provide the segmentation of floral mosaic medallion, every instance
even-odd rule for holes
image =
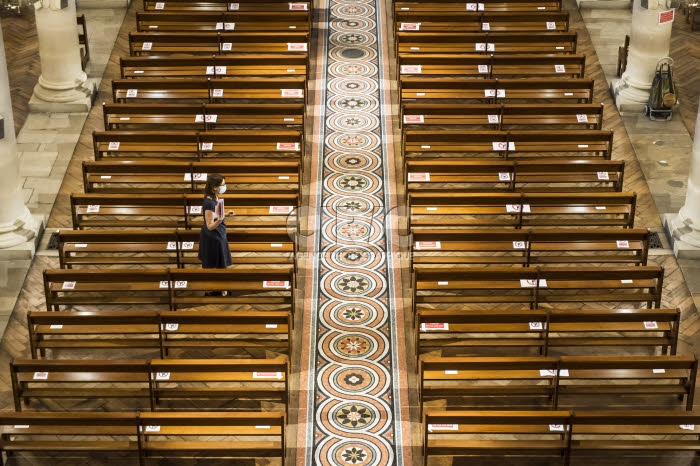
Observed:
[[[314,217],[313,277],[306,293],[304,314],[310,316],[311,328],[302,351],[309,356],[302,363],[308,370],[301,393],[309,394],[300,404],[307,421],[300,437],[307,447],[300,449],[297,464],[308,466],[402,466],[410,454],[409,442],[403,441],[400,398],[405,387],[406,354],[399,355],[398,342],[403,342],[403,316],[394,271],[392,248],[395,232],[392,225],[395,187],[388,184],[395,181],[390,116],[382,113],[391,109],[388,93],[388,46],[385,37],[389,32],[384,3],[373,0],[321,0],[315,5],[319,26],[316,44],[315,95],[314,141],[320,141],[312,150],[310,205],[321,206]]]

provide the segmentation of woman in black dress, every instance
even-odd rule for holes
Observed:
[[[219,195],[226,191],[225,179],[220,174],[208,174],[203,202],[204,223],[200,231],[199,256],[203,268],[226,268],[232,264],[231,255],[227,239],[226,226],[224,222],[225,217],[235,215],[233,210],[217,215],[217,206],[219,199]],[[207,295],[221,295],[221,292],[208,292]]]

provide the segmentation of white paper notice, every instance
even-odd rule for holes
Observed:
[[[200,146],[200,150],[204,151],[208,151],[213,150],[213,142],[202,142]]]
[[[466,10],[469,11],[477,11],[478,7],[477,3],[466,3]]]
[[[281,89],[281,97],[294,98],[302,98],[303,96],[303,90],[301,89]]]
[[[600,180],[605,180],[605,181],[609,180],[609,173],[607,172],[597,172],[597,179]]]
[[[190,214],[201,214],[202,212],[202,206],[190,206],[189,211]]]
[[[187,288],[188,281],[184,280],[179,280],[181,281],[175,281],[174,284],[174,288],[179,289],[183,289]]]
[[[238,4],[240,3],[229,3],[228,6],[228,10],[231,11],[235,11],[239,10],[240,5]]]
[[[404,115],[403,120],[404,123],[413,124],[420,124],[424,123],[424,116],[422,115]]]
[[[49,373],[47,372],[34,372],[33,377],[34,380],[47,380],[49,375]]]
[[[51,326],[50,324],[50,329],[62,329],[63,327],[63,325],[61,324],[52,324]]]
[[[556,23],[554,22],[546,22],[546,29],[549,30],[555,30],[556,28]]]
[[[232,49],[232,43],[228,42],[224,42],[226,43],[221,43],[221,51],[231,51]]]
[[[165,280],[161,280],[163,281],[159,281],[159,288],[163,289],[165,288],[169,288],[169,281]]]
[[[500,115],[488,115],[488,122],[491,124],[496,124],[500,123],[501,120]]]
[[[429,182],[430,180],[430,173],[409,172],[407,176],[407,180],[410,182]]]
[[[253,378],[262,379],[272,379],[270,378],[281,379],[282,377],[282,373],[280,372],[253,372]]]
[[[402,31],[419,31],[420,29],[420,24],[422,23],[401,23],[400,26],[399,30]]]
[[[278,327],[278,325],[276,324],[266,324],[265,327],[267,329],[277,329]]]
[[[499,151],[506,150],[515,150],[515,143],[511,141],[509,142],[492,142],[492,149],[495,151]]]
[[[159,432],[160,430],[160,426],[145,426],[145,432]]]
[[[134,98],[138,96],[138,90],[136,89],[128,89],[126,93],[126,97],[129,98]]]
[[[212,89],[212,97],[222,97],[223,95],[223,89]]]
[[[478,72],[479,74],[489,73],[489,65],[479,65],[477,66]]]
[[[152,48],[152,42],[143,42],[142,45],[142,50],[145,51],[150,51]]]
[[[179,324],[177,323],[166,323],[165,326],[165,330],[170,331],[177,331],[179,327]]]
[[[543,330],[544,328],[544,323],[542,322],[529,322],[529,329],[532,330]]]
[[[511,174],[507,172],[499,172],[498,178],[499,176],[499,181],[511,181]]]
[[[421,324],[421,330],[424,331],[448,331],[449,329],[449,324],[447,323],[425,323]]]
[[[270,206],[269,209],[269,213],[272,214],[288,214],[292,212],[294,210],[293,206]]]
[[[629,244],[628,240],[617,240],[616,243],[617,248],[629,248]]]
[[[652,369],[652,372],[655,374],[663,374],[665,373],[665,369]]]
[[[526,288],[533,288],[537,286],[537,280],[535,279],[521,279],[520,282],[521,287]],[[547,287],[547,283],[546,279],[539,279],[539,288],[543,288]]]
[[[643,322],[645,330],[646,329],[658,329],[658,325],[656,321],[645,321]]]
[[[154,9],[159,10],[160,10],[164,9],[165,5],[165,3],[163,2],[156,2],[154,8]]]
[[[694,430],[695,426],[696,425],[690,424],[686,425],[679,425],[680,428],[684,430]]]
[[[523,241],[512,241],[513,249],[526,249],[527,245],[527,242]]]
[[[446,375],[458,375],[458,370],[445,370],[444,373]]]
[[[157,380],[169,380],[170,378],[170,372],[157,372],[155,378]]]
[[[428,430],[432,432],[433,431],[454,431],[458,430],[458,424],[428,424]]]
[[[276,144],[276,148],[277,150],[286,151],[299,151],[300,147],[299,143],[291,142],[292,143],[280,142]]]
[[[263,288],[280,288],[289,289],[290,287],[290,282],[288,281],[263,281]]]
[[[120,146],[120,142],[109,142],[108,146],[108,150],[112,151],[117,150],[118,150]]]
[[[184,250],[190,250],[194,249],[194,242],[182,242],[181,245],[181,249]]]
[[[100,205],[88,205],[86,210],[88,214],[89,213],[98,213],[100,210]]]
[[[437,282],[438,286],[448,286],[449,284],[449,282],[447,281],[439,281]]]
[[[422,66],[420,65],[402,65],[400,68],[400,73],[403,74],[421,74],[422,72]]]
[[[549,430],[552,431],[559,431],[563,432],[564,430],[564,425],[552,424],[549,425]]]
[[[287,44],[288,48],[288,51],[308,51],[307,43],[289,43]]]
[[[558,73],[565,73],[566,71],[565,65],[554,65],[555,72]]]
[[[552,370],[542,369],[539,372],[541,377],[552,377],[556,376],[556,370]]]
[[[482,30],[485,31],[490,30],[490,24],[486,22],[487,23],[482,23]]]
[[[308,11],[308,4],[306,3],[289,3],[289,10],[292,11]]]
[[[437,249],[441,249],[441,242],[439,241],[417,241],[415,244],[415,249],[420,250],[425,250],[430,249],[434,250]]]
[[[578,124],[579,123],[588,123],[588,119],[586,114],[577,114],[576,116]]]
[[[506,205],[506,211],[510,213],[516,213],[521,211],[525,213],[529,213],[531,211],[530,209],[530,205],[528,204],[508,204],[510,205]]]

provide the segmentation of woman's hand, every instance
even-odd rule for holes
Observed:
[[[226,214],[226,216],[234,216],[235,214],[236,213],[232,210],[229,210]]]

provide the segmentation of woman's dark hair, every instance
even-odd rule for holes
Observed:
[[[216,198],[215,189],[222,185],[224,180],[223,176],[219,174],[209,174],[207,177],[207,181],[205,187],[204,193],[205,197]]]

